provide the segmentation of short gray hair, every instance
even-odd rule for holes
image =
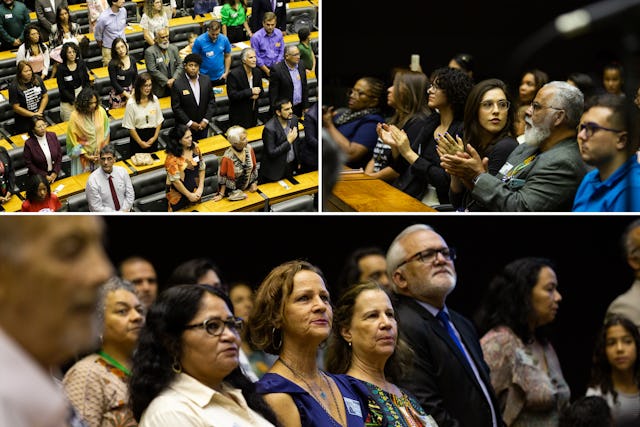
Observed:
[[[421,231],[435,231],[431,226],[419,223],[408,226],[397,235],[392,242],[389,247],[386,254],[387,272],[391,285],[391,289],[395,292],[397,292],[397,288],[393,279],[393,274],[399,264],[403,261],[407,254],[405,249],[400,242],[405,236]]]
[[[568,128],[577,128],[584,110],[584,95],[578,88],[564,81],[552,81],[542,86],[542,88],[548,87],[554,89],[552,99],[552,103],[565,111],[567,124]]]
[[[230,143],[237,142],[240,140],[242,134],[247,132],[247,131],[244,127],[237,125],[232,125],[227,131],[227,139]]]
[[[100,288],[97,309],[97,315],[99,322],[100,328],[102,328],[104,323],[105,318],[106,300],[108,295],[112,292],[114,292],[120,289],[123,289],[128,291],[135,295],[135,289],[134,285],[130,282],[123,279],[118,276],[113,276]]]

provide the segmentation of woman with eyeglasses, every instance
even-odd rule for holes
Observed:
[[[378,123],[385,122],[382,115],[383,101],[383,96],[385,92],[384,82],[378,78],[366,76],[359,79],[348,92],[348,108],[336,110],[333,106],[323,107],[323,113],[322,117],[323,127],[329,134],[336,144],[346,156],[346,166],[355,169],[360,168],[364,169],[371,158],[378,138],[376,128]]]
[[[33,116],[31,125],[30,136],[25,142],[23,153],[24,160],[27,167],[29,175],[43,175],[50,184],[58,178],[61,173],[62,155],[62,148],[55,132],[47,131],[47,122],[43,116]]]
[[[439,137],[447,132],[452,135],[463,135],[463,116],[465,103],[473,84],[471,78],[461,70],[442,66],[431,74],[431,84],[428,89],[428,106],[434,113],[430,115],[420,134],[412,142],[404,130],[392,125],[388,127],[393,142],[400,155],[392,164],[393,169],[398,173],[398,177],[392,182],[393,186],[430,206],[449,204],[449,193],[450,177],[440,164],[440,158],[436,149]]]
[[[152,81],[151,74],[147,72],[143,72],[135,78],[133,96],[130,97],[126,105],[122,126],[130,130],[130,140],[129,147],[131,155],[141,152],[151,153],[158,150],[158,140],[160,132],[164,119],[159,100],[152,92]]]
[[[395,72],[393,83],[387,90],[387,105],[393,109],[393,115],[386,121],[386,125],[394,125],[406,132],[410,141],[415,141],[427,121],[430,111],[427,105],[427,89],[429,85],[428,77],[424,73],[411,71],[407,69],[400,69]],[[389,131],[385,130],[382,122],[377,124],[376,128],[378,139],[373,151],[373,156],[365,168],[365,174],[390,182],[397,178],[398,174],[391,166],[392,161],[400,155],[394,143]]]
[[[481,158],[488,158],[488,174],[496,175],[518,143],[513,134],[514,113],[512,109],[506,84],[498,79],[487,79],[476,84],[470,92],[466,102],[463,125],[464,129],[464,136],[456,136],[446,133],[438,139],[438,153],[441,158],[441,163],[446,171],[451,175],[449,194],[451,203],[456,210],[461,211],[488,210],[470,197],[470,193],[473,184],[456,173],[446,155],[459,156],[465,157],[465,146],[470,145],[477,151]]]
[[[570,389],[564,378],[556,352],[548,338],[549,326],[555,319],[562,298],[558,290],[558,279],[551,261],[545,258],[523,257],[508,263],[492,280],[476,315],[476,324],[482,337],[480,342],[485,360],[490,369],[491,382],[499,401],[501,414],[507,426],[557,426],[560,414],[570,401]]]
[[[175,285],[162,292],[147,313],[145,325],[141,332],[137,349],[133,358],[133,366],[130,381],[130,404],[135,418],[141,427],[170,427],[192,425],[219,425],[245,427],[266,427],[277,425],[276,417],[255,389],[254,385],[242,372],[239,366],[240,332],[242,328],[242,321],[234,316],[233,305],[226,294],[208,285]]]

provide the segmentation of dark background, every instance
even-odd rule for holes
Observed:
[[[397,67],[408,67],[411,54],[420,54],[422,69],[428,74],[437,67],[446,66],[453,55],[462,52],[473,54],[476,64],[475,81],[491,77],[502,78],[515,92],[523,70],[533,67],[540,68],[547,72],[552,80],[565,80],[570,72],[584,72],[593,76],[600,85],[602,65],[614,59],[625,65],[629,92],[635,93],[638,67],[636,63],[640,12],[640,1],[624,0],[596,1],[574,0],[532,2],[510,1],[445,0],[441,1],[408,0],[403,2],[339,1],[326,1],[322,3],[322,34],[321,55],[323,104],[342,106],[345,101],[344,93],[360,76],[371,75],[385,79],[389,84],[392,68]],[[605,12],[624,10],[593,25],[589,31],[572,37],[558,36],[548,25],[559,15],[580,8],[592,9],[596,7]]]
[[[508,262],[521,256],[543,256],[555,261],[562,301],[554,326],[552,339],[574,398],[584,394],[589,373],[591,354],[595,334],[602,322],[607,306],[616,296],[629,288],[634,278],[621,252],[620,237],[626,225],[638,217],[618,215],[596,216],[495,215],[491,216],[442,214],[429,216],[341,215],[237,215],[229,216],[184,215],[166,216],[106,216],[108,228],[108,252],[114,264],[132,254],[143,254],[156,264],[161,284],[175,265],[192,257],[208,256],[220,266],[226,282],[243,279],[256,286],[276,264],[296,258],[303,258],[319,266],[325,274],[331,294],[336,296],[340,290],[334,288],[342,264],[349,253],[359,246],[378,245],[385,250],[397,233],[412,223],[423,222],[433,226],[458,253],[457,261],[458,285],[448,299],[449,306],[471,317],[491,277]]]

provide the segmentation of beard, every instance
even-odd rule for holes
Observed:
[[[164,50],[166,50],[168,48],[169,44],[169,42],[161,42],[163,43],[158,43],[159,47]]]
[[[527,121],[528,126],[525,129],[525,143],[530,146],[537,147],[545,140],[550,136],[551,130],[550,126],[544,122],[538,125],[533,125],[531,122]]]

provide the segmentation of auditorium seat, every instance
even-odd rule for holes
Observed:
[[[269,207],[271,212],[317,212],[318,210],[315,204],[315,199],[314,195],[303,195],[294,198],[273,204]]]
[[[131,179],[135,195],[134,205],[132,211],[139,212],[168,212],[168,206],[166,196],[166,172],[164,168],[160,168],[132,176]]]
[[[64,210],[70,212],[89,212],[89,208],[86,193],[87,192],[83,192],[67,197],[63,203]]]

